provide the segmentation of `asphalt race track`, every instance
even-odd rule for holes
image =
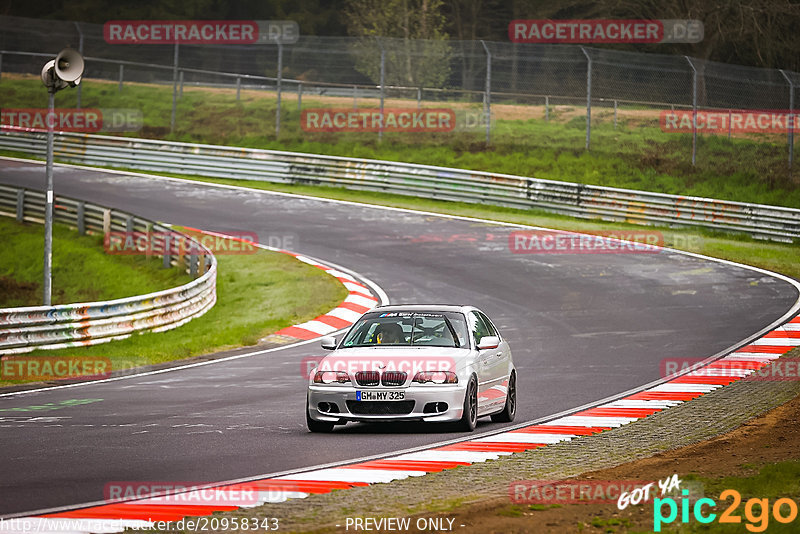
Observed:
[[[787,282],[744,268],[670,252],[630,254],[512,254],[508,247],[509,227],[326,201],[56,166],[55,193],[126,210],[148,218],[220,232],[255,231],[263,243],[270,236],[296,235],[294,250],[350,268],[380,285],[394,303],[424,302],[473,304],[487,311],[511,343],[519,376],[519,422],[536,419],[631,389],[660,377],[659,363],[666,358],[698,358],[710,356],[761,330],[786,312],[797,299],[797,290]],[[102,500],[104,484],[114,481],[216,481],[277,472],[374,455],[459,437],[424,425],[377,426],[352,424],[327,436],[307,433],[304,419],[305,381],[300,372],[301,359],[324,353],[315,343],[210,365],[105,383],[0,397],[0,473],[0,515]],[[44,184],[44,165],[0,160],[0,182],[40,190]],[[100,400],[44,412],[15,412],[8,409],[79,399]],[[475,432],[497,429],[503,425],[483,421]]]

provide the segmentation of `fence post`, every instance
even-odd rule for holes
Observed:
[[[85,201],[79,201],[77,205],[77,226],[79,235],[85,235],[86,231],[85,224]]]
[[[190,276],[195,279],[198,275],[198,254],[190,254],[189,259],[189,266]]]
[[[380,122],[378,135],[380,143],[383,137],[384,115],[385,84],[385,48],[378,37],[378,43],[381,49],[380,62]]]
[[[549,95],[545,95],[545,121],[549,123]]]
[[[83,57],[84,51],[84,35],[80,27],[78,22],[72,21],[79,35],[79,42],[78,51]],[[76,108],[81,110],[81,102],[82,88],[83,84],[79,84],[77,88],[77,104]]]
[[[788,83],[790,92],[789,97],[789,113],[787,117],[788,145],[789,150],[788,159],[788,165],[791,170],[793,163],[794,128],[796,127],[795,123],[796,117],[794,113],[794,84],[787,74],[786,74],[782,68],[779,70]]]
[[[590,146],[591,124],[591,97],[592,75],[592,59],[583,46],[581,50],[587,59],[587,91],[586,89],[587,99],[586,124],[586,130],[585,149],[589,150]]]
[[[173,133],[175,128],[177,99],[178,81],[178,72],[179,50],[179,44],[176,42],[174,46],[173,76],[173,93],[170,126],[170,132]]]
[[[120,64],[119,67],[119,78],[118,91],[121,92],[123,88],[124,67],[124,64]]]
[[[487,55],[486,72],[486,82],[484,104],[484,118],[486,122],[486,137],[485,142],[487,146],[490,144],[491,111],[491,63],[492,57],[489,49],[485,42],[482,39],[481,42]]]
[[[692,166],[695,166],[696,162],[697,131],[697,71],[692,61],[688,56],[684,56],[691,68],[693,72],[692,94],[693,108],[693,115],[692,128],[693,132],[692,147]]]
[[[172,236],[170,232],[166,232],[164,239],[164,252],[162,258],[162,268],[167,269],[171,267],[171,246]]]
[[[298,111],[302,111],[302,103],[303,87],[302,82],[298,82]]]
[[[0,80],[2,76],[2,65],[3,55],[4,54],[0,53]]]
[[[21,189],[17,191],[16,214],[16,218],[17,222],[24,222],[24,209],[25,193],[25,189]]]
[[[277,73],[276,88],[277,92],[276,111],[276,139],[280,133],[281,109],[281,91],[283,47],[281,42],[277,43],[278,49],[278,62]]]
[[[237,76],[236,81],[236,98],[237,102],[240,101],[241,80],[241,76]]]
[[[357,109],[357,85],[353,85],[353,109]]]
[[[618,106],[618,102],[615,98],[614,103],[614,128],[616,131],[617,127],[617,118]]]
[[[417,91],[417,108],[418,110],[421,109],[422,92],[422,88],[418,86]]]
[[[733,110],[729,109],[728,124],[729,125],[728,132],[728,136],[727,136],[729,141],[731,140],[732,128],[731,122],[732,118],[732,111]]]
[[[179,99],[182,99],[184,90],[184,81],[185,73],[182,69],[179,72],[179,90],[178,95]]]

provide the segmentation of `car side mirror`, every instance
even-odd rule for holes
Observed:
[[[498,347],[500,343],[500,338],[496,336],[483,336],[478,344],[478,349],[481,350],[493,349]]]
[[[335,350],[337,343],[336,338],[331,336],[325,336],[321,338],[321,347],[326,350]]]

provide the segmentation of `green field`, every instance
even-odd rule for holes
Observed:
[[[94,356],[109,357],[115,370],[176,360],[256,343],[265,336],[287,326],[309,320],[334,308],[347,296],[347,290],[336,280],[317,268],[301,262],[286,254],[260,250],[254,255],[218,255],[217,303],[208,313],[176,329],[161,333],[145,333],[111,343],[88,347],[32,352],[35,356]],[[189,281],[189,277],[176,269],[162,270],[160,259],[147,260],[137,256],[110,256],[103,253],[101,237],[80,237],[73,231],[56,224],[54,234],[54,293],[59,295],[58,302],[75,302],[131,296],[176,286]],[[14,306],[39,304],[40,291],[35,287],[41,277],[42,227],[33,225],[21,225],[10,219],[0,217],[0,230],[5,231],[4,245],[0,250],[0,272],[9,287],[27,287],[26,292],[18,291],[13,300],[6,291],[0,292],[4,300],[0,306]],[[0,386],[18,383],[3,380],[0,376]]]
[[[128,134],[142,137],[411,162],[643,190],[796,207],[800,207],[800,182],[788,172],[786,138],[779,135],[728,139],[724,136],[699,136],[697,166],[691,167],[691,134],[664,134],[658,126],[658,111],[620,107],[619,127],[615,130],[608,107],[594,109],[591,150],[584,151],[585,117],[578,106],[555,106],[547,123],[542,119],[543,107],[501,103],[493,107],[498,117],[489,149],[485,146],[483,129],[472,132],[386,134],[380,144],[375,133],[307,133],[300,129],[300,114],[294,93],[284,94],[280,138],[275,137],[275,93],[243,89],[241,101],[236,101],[235,90],[187,88],[178,103],[176,133],[169,134],[172,87],[126,83],[120,93],[116,84],[88,79],[83,83],[82,107],[109,108],[130,108],[143,111],[145,124],[141,131]],[[38,78],[3,75],[0,92],[4,107],[44,107],[47,96]],[[352,98],[304,95],[303,107],[352,107]],[[76,105],[75,89],[56,94],[56,106],[67,108]],[[426,102],[425,106],[481,109],[477,104],[464,102]],[[387,106],[416,106],[416,102],[389,100]],[[374,107],[377,101],[361,99],[359,105]]]

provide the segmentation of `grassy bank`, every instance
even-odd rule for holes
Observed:
[[[800,182],[788,175],[786,140],[779,135],[728,139],[724,136],[699,136],[697,167],[691,167],[691,134],[665,134],[658,126],[658,110],[620,109],[619,127],[615,129],[608,109],[595,109],[590,152],[585,150],[585,117],[578,106],[558,106],[552,109],[549,122],[543,121],[543,107],[497,103],[493,108],[497,118],[490,148],[484,146],[484,130],[444,133],[388,133],[380,144],[375,133],[308,133],[300,129],[300,112],[292,94],[284,95],[280,139],[275,138],[275,93],[243,89],[241,100],[236,102],[235,90],[186,88],[177,106],[177,132],[169,132],[172,87],[128,83],[119,91],[116,83],[85,80],[82,97],[83,107],[132,109],[142,111],[145,123],[141,131],[129,134],[143,137],[412,162],[651,191],[800,207]],[[35,77],[4,76],[0,85],[0,95],[6,107],[42,107],[43,97],[40,81]],[[327,97],[305,94],[302,107],[353,107],[352,98]],[[63,91],[57,95],[57,107],[73,107],[76,102],[76,91]],[[478,109],[475,104],[465,102],[426,103],[428,106]],[[416,102],[388,100],[386,106],[414,106]],[[359,106],[375,107],[376,101],[362,99]]]
[[[284,327],[311,319],[330,310],[346,297],[347,291],[341,284],[323,271],[284,254],[260,250],[254,255],[218,255],[217,303],[208,313],[176,329],[161,333],[144,333],[126,339],[96,346],[49,351],[35,351],[31,355],[52,356],[95,356],[110,357],[113,370],[166,362],[257,343],[261,338]],[[66,228],[60,228],[55,234],[55,265],[68,261],[75,264],[69,271],[62,271],[54,285],[73,286],[105,287],[104,280],[113,288],[128,288],[132,282],[137,289],[118,296],[129,296],[174,286],[189,280],[187,276],[178,274],[175,280],[156,286],[159,275],[177,270],[164,271],[159,268],[160,261],[153,260],[145,266],[143,258],[128,256],[106,256],[94,238],[81,238]],[[13,256],[15,250],[24,248],[22,235],[13,234],[8,238],[9,247],[3,247],[3,256]],[[41,253],[19,261],[26,266],[41,264]],[[76,294],[86,295],[95,293],[66,292],[68,302],[88,299],[76,299]],[[62,253],[64,249],[76,251],[72,261]],[[1,224],[17,225],[14,221],[0,217]],[[0,378],[0,386],[19,384]],[[19,268],[10,275],[15,282],[20,275]],[[122,264],[115,267],[104,267],[106,262]],[[74,242],[85,240],[84,247],[80,248]],[[99,297],[118,294],[100,292]]]
[[[181,285],[190,281],[190,277],[177,269],[161,269],[160,261],[148,260],[142,256],[112,256],[104,253],[101,236],[83,236],[63,225],[57,224],[53,227],[52,304],[61,304],[116,299],[149,293]],[[38,224],[21,224],[10,218],[0,216],[0,232],[3,237],[0,249],[0,307],[38,306],[42,304],[42,291],[44,236],[43,226]]]

